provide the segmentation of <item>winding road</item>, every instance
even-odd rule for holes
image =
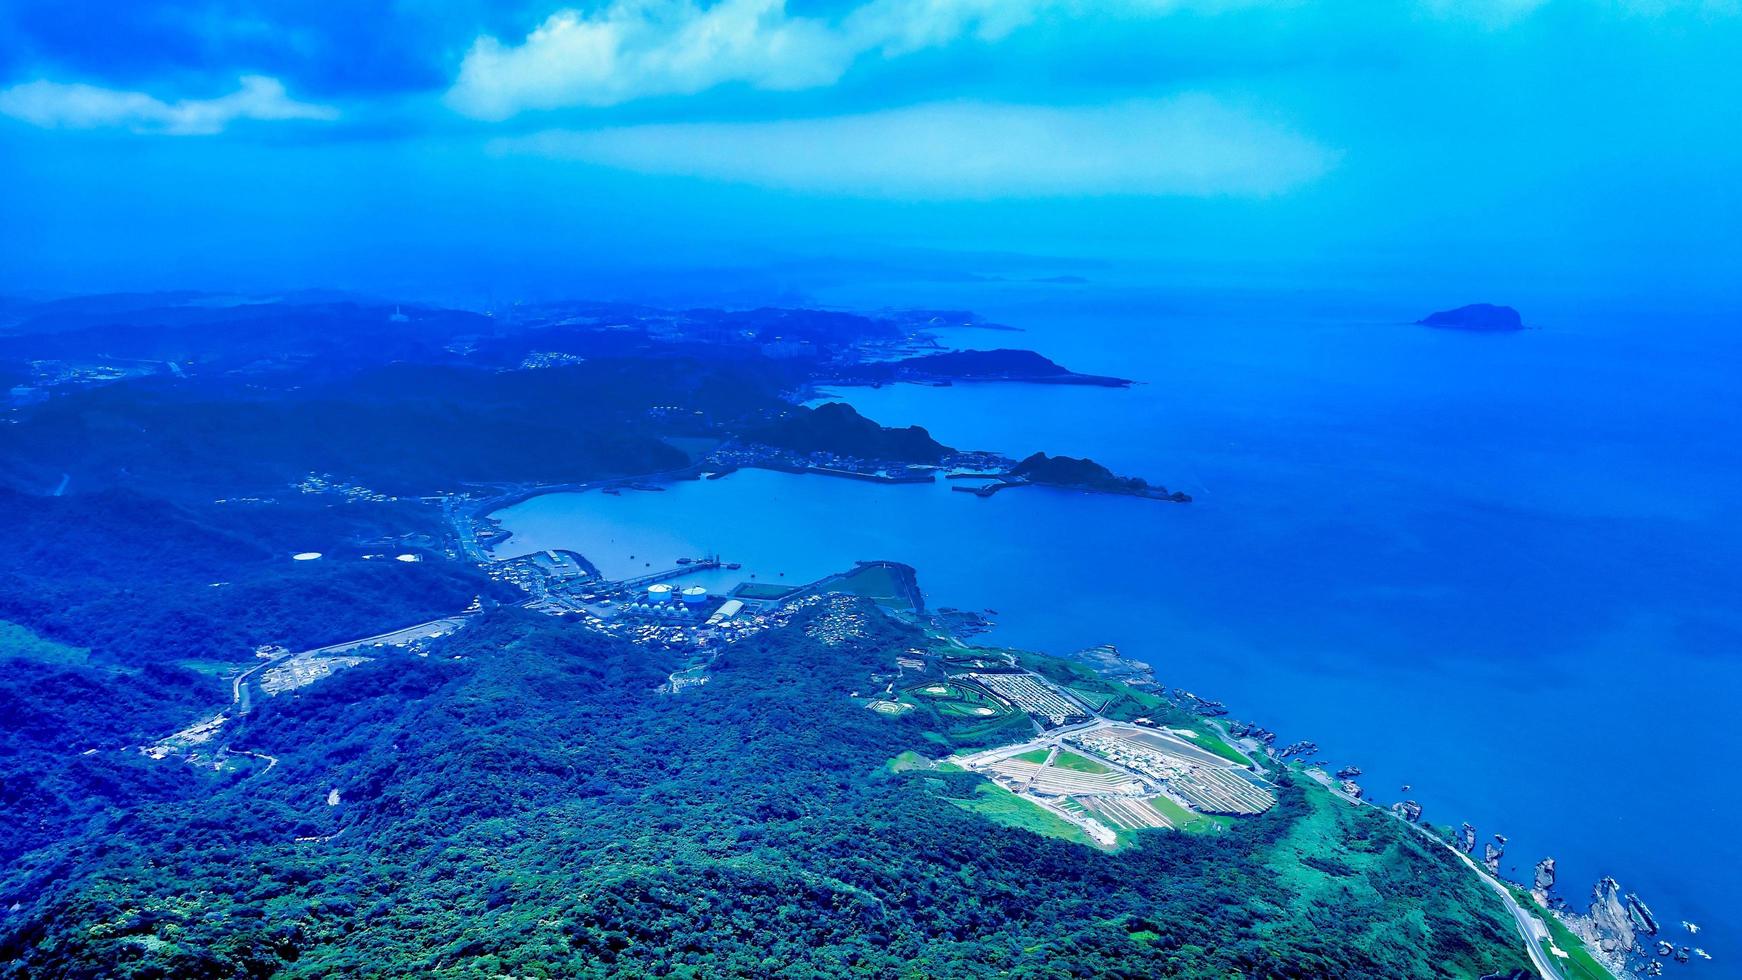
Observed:
[[[1434,835],[1420,826],[1400,817],[1388,809],[1370,801],[1345,794],[1322,773],[1309,770],[1309,774],[1326,786],[1335,795],[1352,803],[1373,807],[1391,818],[1399,820],[1434,843],[1446,848],[1495,891],[1512,916],[1525,943],[1526,951],[1542,980],[1568,980],[1544,945],[1544,941],[1551,939],[1548,929],[1538,916],[1520,904],[1509,889],[1458,847]]]

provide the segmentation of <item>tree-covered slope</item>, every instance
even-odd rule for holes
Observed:
[[[412,502],[346,505],[327,498],[292,499],[270,506],[181,503],[120,490],[56,497],[21,494],[0,487],[0,509],[6,514],[12,541],[0,553],[0,619],[23,624],[46,637],[91,649],[93,659],[130,665],[191,660],[247,661],[257,645],[277,644],[299,649],[359,637],[458,612],[479,595],[509,595],[469,566],[440,561],[406,562],[361,559],[365,552],[420,550],[411,541],[433,544],[442,530],[440,509]],[[289,556],[302,550],[329,553],[322,562],[296,562]]]
[[[806,635],[804,620],[730,648],[705,685],[674,696],[653,693],[670,665],[641,650],[530,613],[503,609],[466,629],[430,658],[388,657],[262,704],[231,735],[233,746],[278,758],[272,769],[199,775],[182,795],[110,815],[8,867],[0,881],[0,977],[467,976],[1467,976],[1525,964],[1500,911],[1475,879],[1396,821],[1287,786],[1275,811],[1216,836],[1155,832],[1117,855],[993,824],[949,802],[973,792],[978,776],[922,770],[892,774],[885,761],[929,744],[920,716],[878,716],[847,696],[914,640],[901,628],[865,612],[861,638],[831,647]]]
[[[754,441],[805,454],[821,452],[870,460],[935,464],[954,450],[937,442],[923,426],[885,427],[862,416],[848,404],[832,402],[813,408],[797,407],[780,420],[750,431],[746,436]]]

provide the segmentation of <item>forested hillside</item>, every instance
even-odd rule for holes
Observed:
[[[134,806],[94,800],[83,831],[5,867],[0,910],[0,976],[229,977],[726,975],[731,976],[1468,976],[1524,964],[1506,922],[1479,882],[1395,820],[1333,803],[1314,789],[1285,787],[1279,808],[1216,836],[1155,831],[1116,855],[997,825],[951,803],[980,781],[967,773],[890,772],[888,759],[929,744],[922,718],[878,716],[847,695],[913,641],[903,628],[869,613],[869,636],[833,647],[808,638],[800,622],[733,647],[715,666],[711,683],[676,696],[653,693],[672,664],[545,617],[504,609],[461,632],[433,657],[389,656],[262,705],[232,736],[233,746],[278,758],[275,767],[201,774],[174,760],[129,762],[108,778],[143,783],[178,769],[176,792],[143,794]],[[82,700],[61,706],[75,715],[101,708]]]

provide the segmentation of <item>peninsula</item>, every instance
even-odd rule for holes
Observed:
[[[992,381],[1128,388],[1133,382],[1127,379],[1074,372],[1032,350],[1000,348],[991,350],[958,350],[903,358],[898,360],[863,363],[844,368],[839,379],[829,383],[841,385],[864,384],[876,385],[900,382],[928,384],[946,384],[956,382]]]

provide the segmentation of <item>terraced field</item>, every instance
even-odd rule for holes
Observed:
[[[1275,796],[1234,771],[1203,767],[1192,767],[1186,774],[1168,781],[1170,788],[1195,808],[1207,813],[1241,815],[1256,815],[1269,809],[1277,803]]]
[[[1092,814],[1118,831],[1173,828],[1174,824],[1146,800],[1126,797],[1100,796],[1087,796],[1074,799]]]
[[[1082,750],[1168,786],[1178,797],[1204,813],[1240,815],[1260,814],[1276,804],[1274,795],[1251,780],[1229,760],[1165,734],[1127,727],[1107,727],[1086,732],[1067,740]]]
[[[1029,675],[1020,674],[973,673],[966,676],[976,683],[994,692],[1001,698],[1030,714],[1052,718],[1076,717],[1082,715],[1083,709]]]

